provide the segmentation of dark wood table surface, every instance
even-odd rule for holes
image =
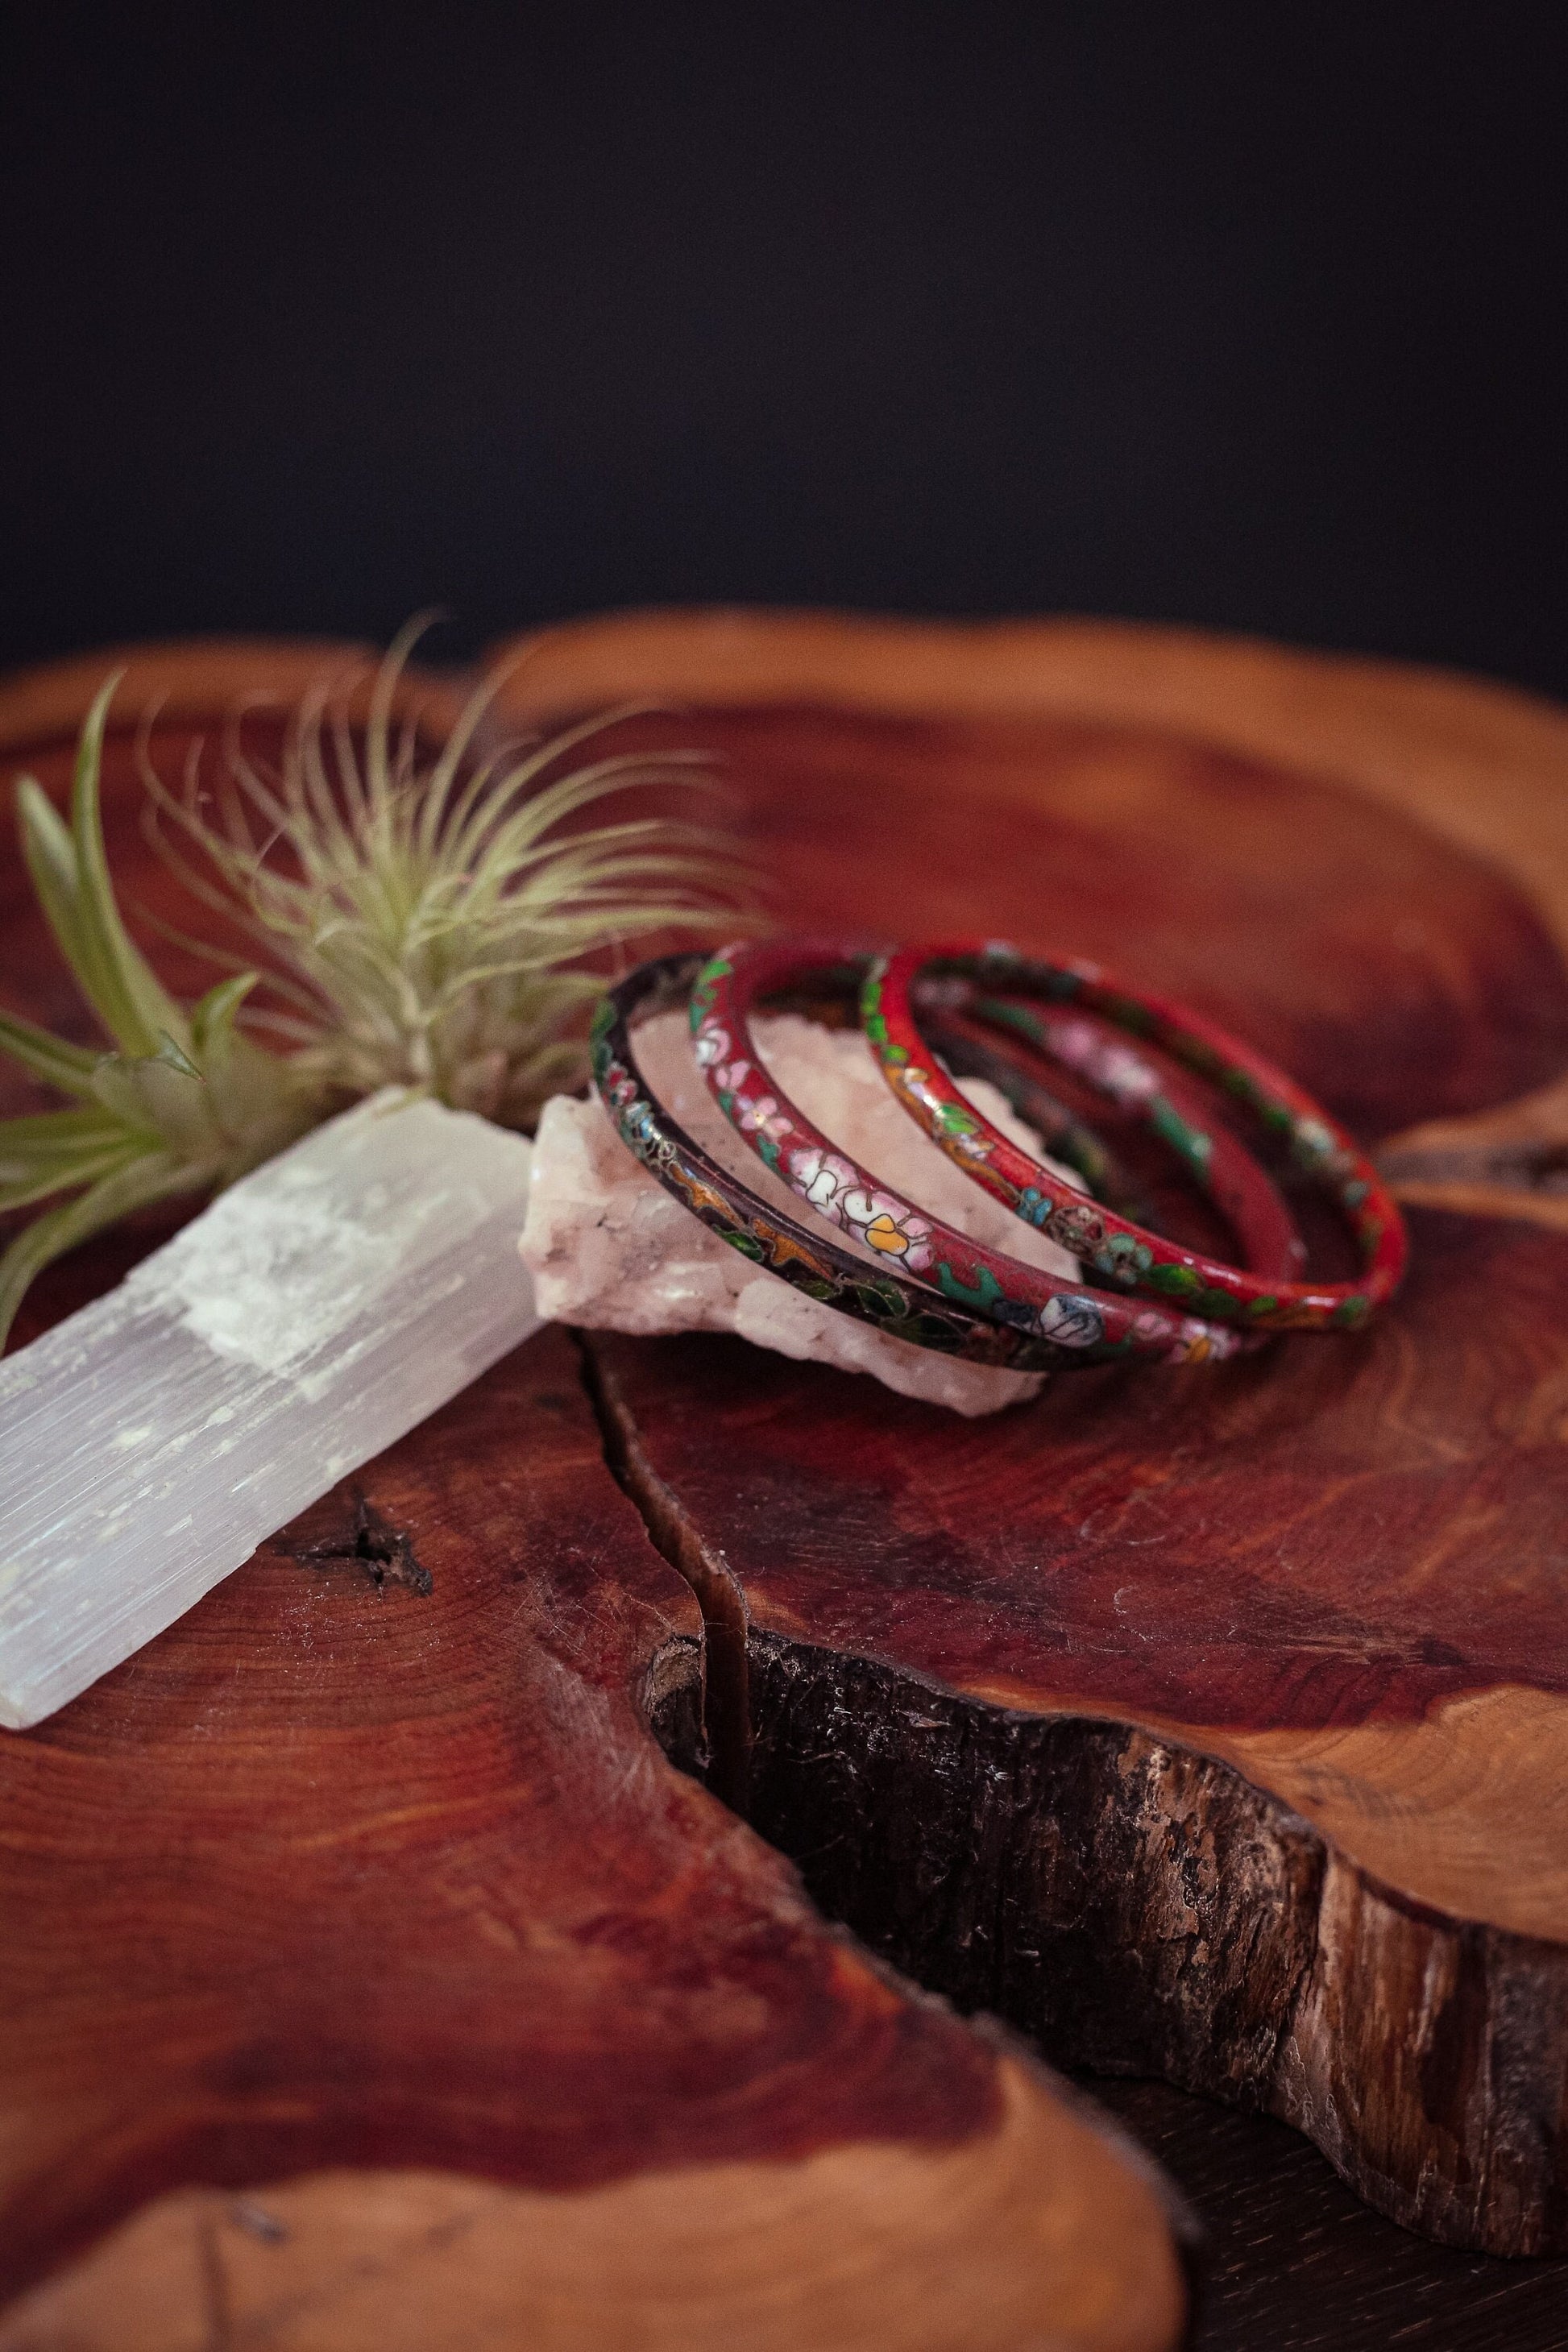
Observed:
[[[1373,2213],[1340,2180],[1325,2158],[1299,2134],[1268,2117],[1248,2116],[1161,2084],[1080,2076],[1085,2090],[1124,2122],[1187,2195],[1205,2229],[1207,2244],[1193,2352],[1383,2352],[1383,2347],[1413,2347],[1413,2352],[1558,2352],[1568,2346],[1568,2260],[1494,2260],[1432,2244]]]

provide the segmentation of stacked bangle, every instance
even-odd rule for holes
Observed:
[[[1162,1304],[1131,1302],[1074,1284],[983,1245],[903,1198],[819,1131],[782,1093],[759,1063],[751,1033],[751,1017],[761,998],[791,992],[831,971],[868,964],[868,956],[836,942],[787,940],[735,948],[708,961],[692,989],[689,1013],[698,1063],[726,1117],[800,1199],[878,1253],[901,1274],[917,1277],[952,1304],[1103,1361],[1107,1355],[1184,1362],[1235,1353],[1246,1341],[1236,1332]],[[1053,1175],[1052,1187],[1095,1216],[1113,1217]]]
[[[684,1011],[702,955],[673,955],[642,966],[600,1001],[592,1028],[592,1076],[596,1092],[626,1144],[649,1172],[709,1229],[742,1255],[826,1307],[873,1325],[887,1335],[966,1360],[1022,1372],[1059,1370],[1119,1359],[1129,1351],[1120,1345],[1068,1345],[1033,1334],[1019,1325],[997,1323],[906,1277],[894,1266],[867,1262],[773,1209],[707,1152],[658,1102],[637,1062],[634,1031],[642,1021],[678,1006]]]
[[[1032,961],[1004,945],[966,943],[903,950],[871,960],[861,995],[862,1025],[899,1099],[946,1153],[1020,1216],[1073,1251],[1106,1283],[1179,1301],[1202,1318],[1258,1329],[1352,1328],[1395,1290],[1407,1259],[1404,1223],[1374,1170],[1346,1133],[1282,1072],[1215,1024],[1163,999],[1132,991],[1089,963]],[[990,1000],[1020,996],[1080,1007],[1151,1043],[1207,1080],[1287,1148],[1295,1164],[1329,1197],[1350,1228],[1363,1263],[1358,1282],[1331,1285],[1281,1279],[1207,1258],[1082,1197],[975,1111],[936,1062],[921,1033],[912,998],[918,982],[944,978],[974,982]],[[1221,1131],[1216,1128],[1188,1139],[1188,1161],[1206,1140],[1213,1163]]]
[[[1136,994],[1090,965],[1032,961],[1004,946],[964,943],[882,954],[813,940],[737,947],[714,959],[675,955],[642,968],[606,997],[594,1023],[594,1082],[625,1141],[664,1186],[731,1245],[821,1303],[921,1347],[1025,1372],[1130,1360],[1179,1362],[1229,1356],[1282,1328],[1352,1328],[1396,1287],[1406,1257],[1403,1223],[1373,1170],[1350,1139],[1284,1074],[1213,1024],[1161,998]],[[883,1183],[810,1123],[759,1064],[750,1024],[761,1002],[819,997],[825,987],[839,1000],[858,987],[863,1028],[898,1098],[952,1160],[1017,1214],[1087,1263],[1085,1277],[1069,1282],[973,1240]],[[1100,1140],[1031,1072],[1031,1053],[1071,1069],[1168,1144],[1236,1232],[1242,1265],[1210,1259],[1159,1233]],[[795,1195],[860,1245],[861,1255],[780,1213],[703,1149],[658,1102],[638,1065],[634,1033],[640,1021],[685,1001],[705,1082],[731,1125]],[[1317,1285],[1299,1278],[1304,1253],[1289,1211],[1272,1181],[1202,1095],[1157,1057],[1179,1060],[1250,1116],[1336,1205],[1359,1245],[1364,1271],[1357,1284]],[[962,1095],[955,1078],[984,1075],[1089,1185],[1093,1199],[1010,1139]],[[1158,1057],[1137,1051],[1118,1031],[1149,1042]]]

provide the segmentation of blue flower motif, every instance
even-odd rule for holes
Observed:
[[[1106,1237],[1103,1246],[1092,1260],[1096,1270],[1130,1287],[1151,1268],[1152,1258],[1148,1245],[1125,1234],[1115,1234]]]
[[[653,1153],[660,1139],[654,1111],[647,1102],[640,1100],[632,1105],[626,1113],[623,1131],[629,1146],[637,1156],[646,1159]]]

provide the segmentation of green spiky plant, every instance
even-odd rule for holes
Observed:
[[[0,1211],[69,1195],[22,1229],[0,1258],[0,1344],[33,1277],[58,1255],[134,1211],[173,1195],[220,1190],[358,1097],[397,1084],[516,1127],[529,1127],[546,1095],[582,1078],[584,1011],[603,987],[603,962],[640,935],[710,927],[722,907],[733,921],[737,872],[709,833],[655,814],[586,827],[582,814],[605,795],[691,771],[690,754],[616,753],[548,781],[563,758],[620,712],[531,748],[472,755],[495,688],[473,696],[432,758],[413,723],[393,730],[398,684],[415,633],[406,631],[375,677],[362,745],[356,747],[341,694],[323,689],[295,715],[277,770],[264,770],[234,743],[215,800],[203,793],[195,762],[176,796],[143,761],[155,831],[194,893],[250,934],[264,952],[185,1008],[170,995],[125,931],[109,870],[100,812],[100,752],[116,678],[106,683],[80,730],[68,824],[33,778],[19,781],[16,808],[23,856],[51,931],[112,1046],[94,1052],[0,1013],[0,1049],[69,1098],[70,1108],[0,1122]]]

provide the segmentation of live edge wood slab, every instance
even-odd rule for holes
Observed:
[[[1568,1243],[1556,1181],[1568,1038],[1568,721],[1498,689],[1231,645],[1068,625],[979,630],[668,614],[554,632],[507,679],[510,714],[541,723],[632,698],[682,705],[646,731],[713,750],[784,917],[873,929],[977,929],[1095,954],[1208,1006],[1279,1056],[1405,1172],[1417,1259],[1406,1297],[1365,1339],[1287,1341],[1221,1372],[1080,1378],[988,1424],[942,1420],[868,1385],[711,1340],[586,1343],[545,1335],[144,1654],[38,1733],[0,1744],[0,2198],[1,2345],[701,2344],[1164,2345],[1182,2331],[1181,2225],[1145,2170],[1010,2045],[961,2025],[826,1927],[769,1844],[795,1859],[816,1902],[926,1988],[1012,2021],[1070,2063],[1162,2074],[1297,2122],[1385,2212],[1458,2242],[1521,2253],[1568,2245],[1568,1646],[1563,1632]],[[246,689],[319,673],[319,650],[234,646],[144,655],[122,707],[163,692],[166,754]],[[0,709],[5,741],[61,751],[105,663],[23,680]],[[5,1000],[59,1018],[62,1001],[9,866],[0,944]],[[135,1241],[61,1269],[37,1310],[58,1314],[117,1272]],[[703,1724],[710,1780],[761,1838],[659,1756],[697,1759]],[[133,845],[128,739],[111,823]],[[427,1596],[397,1580],[400,1535],[433,1580]]]

